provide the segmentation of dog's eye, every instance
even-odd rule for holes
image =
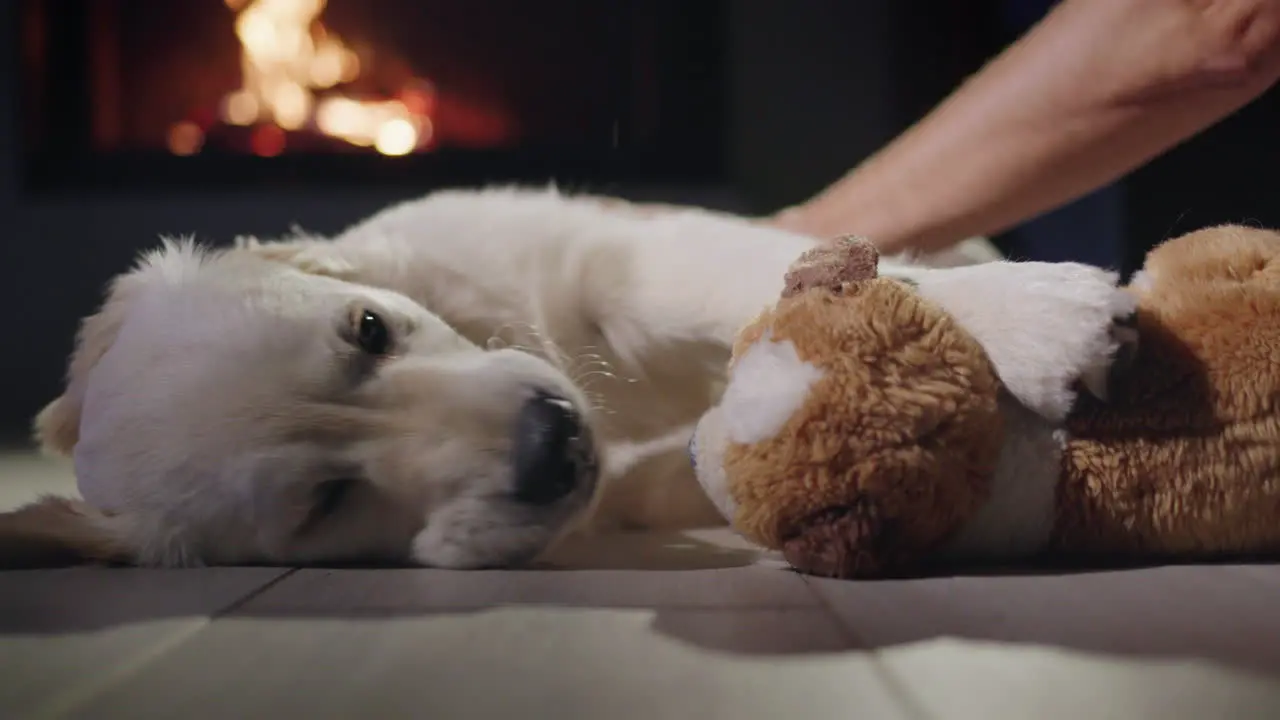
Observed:
[[[357,344],[361,350],[372,355],[379,356],[387,354],[390,350],[391,340],[390,333],[385,323],[379,315],[369,310],[363,310],[358,317],[356,339]]]

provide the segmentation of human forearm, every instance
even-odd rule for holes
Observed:
[[[937,249],[970,235],[995,233],[1115,179],[1234,111],[1264,91],[1280,72],[1276,38],[1280,31],[1280,3],[1275,0],[1067,0],[1035,29],[979,73],[925,119],[848,176],[778,222],[819,237],[855,231],[871,237],[886,250]]]

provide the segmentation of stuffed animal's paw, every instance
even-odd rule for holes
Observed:
[[[1062,422],[1072,409],[1080,386],[1102,399],[1107,399],[1117,360],[1130,357],[1138,335],[1133,329],[1135,302],[1133,295],[1118,287],[1117,274],[1078,263],[997,263],[933,272],[920,290],[942,305],[984,346],[1008,392],[1033,411],[1052,422]]]
[[[1094,267],[1072,263],[1023,263],[1014,265],[1020,288],[1011,290],[1004,312],[1010,332],[993,346],[987,346],[1009,391],[1032,410],[1052,421],[1063,421],[1074,406],[1078,384],[1104,401],[1108,396],[1114,361],[1128,353],[1137,338],[1133,328],[1135,301],[1132,295],[1118,287],[1118,275]]]

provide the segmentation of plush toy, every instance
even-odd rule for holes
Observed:
[[[1138,335],[1123,381],[1112,383],[1106,400],[1081,392],[1066,419],[1045,417],[1011,395],[986,347],[950,312],[905,282],[876,275],[876,254],[868,244],[848,239],[806,255],[793,267],[781,300],[739,333],[723,398],[699,423],[691,449],[700,483],[739,533],[782,554],[799,571],[844,578],[910,575],[958,560],[1024,560],[1035,557],[1133,561],[1192,560],[1280,551],[1280,233],[1220,226],[1175,239],[1155,249],[1127,289],[1138,305],[1128,330]]]

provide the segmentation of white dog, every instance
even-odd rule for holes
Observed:
[[[332,239],[298,237],[213,252],[169,242],[113,283],[101,311],[84,321],[63,393],[37,418],[37,438],[50,450],[72,455],[83,501],[51,498],[0,517],[0,564],[50,560],[49,554],[153,565],[391,561],[454,568],[510,566],[530,561],[573,529],[670,528],[720,524],[720,516],[698,489],[684,451],[693,426],[719,393],[730,345],[736,331],[778,296],[786,269],[812,242],[738,218],[691,209],[655,210],[544,191],[442,192],[388,209]],[[1113,351],[1112,322],[1133,310],[1111,273],[1074,264],[997,263],[937,270],[885,260],[881,272],[908,279],[944,306],[986,345],[1011,394],[1052,422],[1066,417],[1079,379],[1098,392]]]

